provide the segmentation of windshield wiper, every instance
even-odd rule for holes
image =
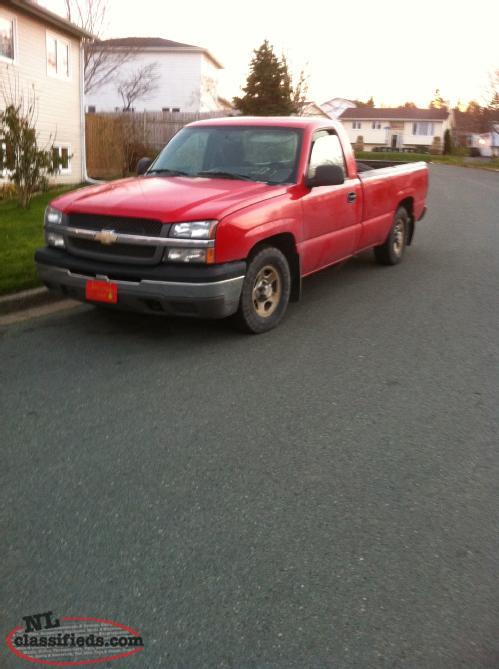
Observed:
[[[167,174],[171,176],[192,176],[186,172],[183,171],[166,168],[156,168],[158,169],[153,169],[148,171],[147,174]]]
[[[195,176],[202,177],[206,177],[225,178],[239,180],[251,181],[255,181],[254,179],[246,175],[235,173],[223,171],[215,170],[203,170],[205,171],[198,172]]]

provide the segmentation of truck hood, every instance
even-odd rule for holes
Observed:
[[[84,188],[58,197],[50,204],[66,213],[89,213],[99,215],[107,215],[146,218],[168,223],[193,220],[220,219],[233,212],[261,201],[276,197],[287,192],[289,185],[270,185],[254,182],[214,178],[163,177],[139,177],[112,182],[101,185]]]

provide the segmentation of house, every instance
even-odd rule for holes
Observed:
[[[475,134],[471,134],[469,146],[478,150],[481,156],[486,157],[499,157],[499,123],[491,125],[490,131],[486,133]]]
[[[36,123],[39,145],[43,147],[53,143],[61,162],[58,174],[51,178],[58,183],[79,183],[85,178],[82,52],[82,40],[92,36],[57,15],[28,0],[2,0],[0,7],[0,109],[4,109],[11,102],[19,102],[22,97],[26,101],[34,97],[36,101]],[[0,164],[0,178],[7,179],[7,174]]]
[[[476,154],[479,150],[481,155],[488,156],[492,156],[497,155],[497,148],[499,141],[497,134],[499,126],[499,111],[478,108],[476,111],[461,111],[457,109],[453,110],[453,126],[452,133],[455,146],[464,148],[468,148]]]
[[[344,98],[336,97],[322,104],[321,107],[328,117],[335,120],[348,108],[353,108],[356,106],[354,102],[350,100]]]
[[[391,108],[354,107],[345,109],[339,118],[346,130],[352,144],[362,144],[367,151],[383,147],[393,150],[428,150],[433,147],[435,151],[441,152],[444,141],[444,134],[447,129],[451,129],[452,121],[452,113],[445,109]]]
[[[326,112],[316,103],[312,101],[305,101],[303,105],[302,116],[311,116],[318,117],[329,118]]]
[[[86,96],[87,112],[118,111],[123,108],[123,100],[118,90],[120,81],[125,81],[145,67],[155,65],[156,80],[154,89],[136,100],[132,108],[137,111],[172,112],[206,112],[223,110],[226,105],[220,99],[218,91],[218,76],[222,66],[219,62],[207,49],[156,37],[129,37],[101,41],[97,46],[112,55],[127,53],[131,56],[119,66],[114,78]]]

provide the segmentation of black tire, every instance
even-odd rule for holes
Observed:
[[[282,319],[288,306],[291,288],[291,276],[288,261],[284,255],[278,248],[270,247],[264,247],[255,254],[249,262],[245,279],[243,285],[238,311],[235,316],[235,321],[238,327],[247,333],[258,334],[266,332],[277,326]]]
[[[399,207],[395,214],[393,224],[389,234],[386,240],[382,245],[374,247],[374,254],[377,262],[383,265],[396,265],[402,261],[408,238],[410,220],[407,210],[403,207]]]

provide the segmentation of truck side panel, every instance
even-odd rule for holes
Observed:
[[[388,167],[358,174],[364,191],[363,201],[364,205],[362,230],[358,247],[359,251],[382,243],[386,239],[393,221],[394,214],[401,201],[411,197],[413,204],[413,213],[416,221],[422,213],[425,204],[428,182],[428,170],[425,163],[413,163],[394,168]]]

